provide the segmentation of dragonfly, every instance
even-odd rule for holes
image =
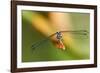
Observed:
[[[31,49],[36,49],[37,48],[41,45],[43,44],[51,38],[51,37],[56,36],[56,38],[57,42],[55,42],[59,45],[55,47],[62,49],[63,50],[65,50],[65,47],[63,41],[63,37],[62,39],[63,35],[61,34],[66,33],[70,33],[80,35],[84,35],[85,37],[88,33],[88,31],[86,30],[73,30],[67,31],[69,30],[65,31],[60,31],[56,32],[49,36],[35,43],[33,43],[31,47],[33,48]]]

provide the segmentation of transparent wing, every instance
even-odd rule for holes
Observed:
[[[45,43],[50,39],[48,38],[44,38],[46,39],[43,39],[37,42],[32,44],[32,49],[34,49]]]
[[[60,31],[63,33],[69,33],[74,34],[77,35],[75,34],[82,35],[88,35],[88,31],[84,30],[75,30],[77,31],[72,30],[70,31]]]
[[[69,34],[68,33],[72,35],[73,38],[86,38],[84,39],[88,38],[89,34],[90,33],[86,30],[74,30],[76,31],[72,30],[70,31],[60,31],[63,33]]]

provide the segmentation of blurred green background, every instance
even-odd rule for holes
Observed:
[[[46,38],[46,36],[45,36],[40,32],[33,27],[32,25],[33,23],[31,21],[32,18],[34,18],[34,16],[32,17],[31,13],[35,13],[43,15],[45,18],[49,20],[48,13],[50,12],[38,12],[34,11],[22,10],[22,62],[30,62],[45,61],[54,61],[69,60],[78,60],[89,59],[90,55],[90,48],[89,43],[90,45],[89,38],[89,34],[88,32],[88,37],[77,35],[74,34],[73,37],[74,35],[73,39],[76,45],[71,49],[75,49],[76,47],[76,51],[72,51],[68,50],[67,49],[72,47],[67,47],[66,45],[66,49],[65,51],[64,51],[55,47],[51,41],[52,40],[49,40],[43,43],[39,46],[37,48],[33,49],[32,48],[31,46],[36,42]],[[89,33],[90,15],[87,13],[78,13],[72,12],[74,13],[69,12],[71,13],[66,13],[69,14],[72,22],[72,26],[73,30],[79,30],[84,29],[88,31]],[[26,16],[25,12],[27,12],[28,15]],[[82,52],[82,55],[79,54],[81,54]],[[77,52],[78,54],[76,54]]]

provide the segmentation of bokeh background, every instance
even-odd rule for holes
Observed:
[[[89,34],[90,18],[90,14],[86,13],[81,13],[69,12],[63,13],[65,12],[50,12],[36,11],[26,10],[22,10],[22,62],[30,62],[47,61],[56,61],[73,60],[82,60],[89,59],[90,57],[90,49]],[[32,50],[32,45],[37,42],[42,40],[46,38],[52,34],[58,31],[62,31],[60,30],[87,30],[88,32],[88,34],[87,35],[83,35],[70,33],[63,33],[63,41],[66,48],[66,50],[59,49],[56,47],[54,42],[51,41],[55,39],[55,37],[52,37],[46,41],[41,43],[37,48],[33,49]]]

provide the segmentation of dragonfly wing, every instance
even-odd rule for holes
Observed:
[[[69,31],[60,31],[63,33],[67,33],[65,34],[69,33],[74,36],[76,37],[85,38],[83,37],[87,38],[89,34],[90,33],[86,30],[78,30],[74,31],[73,30]]]
[[[33,43],[31,47],[33,48],[31,49],[34,49],[45,43],[45,42],[49,40],[49,38],[45,38],[45,39],[39,41],[35,43]]]

